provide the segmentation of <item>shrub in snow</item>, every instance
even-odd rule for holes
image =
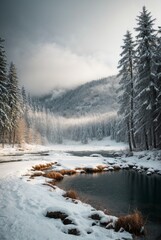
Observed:
[[[41,171],[49,169],[53,166],[51,165],[54,165],[54,163],[47,163],[45,164],[41,164],[33,166],[32,168],[34,171],[38,170],[40,170],[38,171],[43,170]]]
[[[66,197],[73,199],[78,199],[78,195],[76,191],[72,190],[67,191],[63,196]]]
[[[144,227],[144,222],[142,214],[138,211],[133,212],[135,213],[125,216],[123,216],[119,217],[115,224],[115,230],[118,231],[123,228],[124,230],[128,232],[137,235],[135,236],[140,236],[145,234],[144,229],[143,231]]]
[[[62,180],[63,179],[63,175],[59,173],[54,171],[51,171],[49,172],[44,175],[45,177],[54,179],[58,181]]]
[[[71,175],[76,174],[76,170],[63,169],[59,171],[61,172],[60,173],[63,175]]]

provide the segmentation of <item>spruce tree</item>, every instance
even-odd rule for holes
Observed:
[[[157,83],[156,94],[157,92],[156,101],[156,120],[155,118],[156,125],[156,129],[157,143],[157,147],[161,149],[161,28],[159,28],[157,40],[157,56],[156,60],[157,64]]]
[[[8,101],[7,81],[7,62],[4,48],[3,43],[4,45],[4,40],[0,38],[0,140],[4,146],[5,136],[5,131],[6,129],[9,125],[9,120],[8,115],[9,107],[7,103]]]
[[[11,123],[9,140],[10,144],[12,142],[14,146],[16,130],[18,122],[19,117],[20,118],[22,111],[22,102],[21,95],[19,87],[17,74],[15,66],[11,61],[9,72],[8,81],[8,94],[9,92],[8,103],[10,107],[9,116],[9,118]]]
[[[136,39],[137,47],[136,54],[137,52],[137,72],[136,85],[137,97],[136,95],[137,108],[136,117],[137,131],[140,135],[144,134],[144,137],[146,149],[149,149],[149,146],[155,148],[156,146],[155,120],[154,122],[156,107],[155,103],[156,97],[156,61],[155,63],[156,55],[156,36],[155,31],[153,27],[155,19],[152,19],[151,13],[146,10],[145,5],[142,11],[137,18],[137,25],[138,25],[136,29],[137,33]]]
[[[120,59],[118,67],[120,69],[119,71],[119,75],[121,78],[120,83],[119,81],[120,86],[119,90],[120,94],[119,99],[120,108],[118,113],[123,116],[123,121],[125,122],[127,129],[129,148],[131,152],[133,148],[137,148],[136,147],[134,136],[134,65],[135,53],[134,49],[135,45],[132,39],[131,33],[128,30],[124,37],[124,44],[122,47],[121,59]]]

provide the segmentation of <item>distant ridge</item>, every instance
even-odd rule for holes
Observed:
[[[93,114],[103,113],[111,111],[116,111],[118,106],[117,103],[117,97],[116,90],[118,87],[118,79],[115,75],[110,77],[105,78],[98,80],[96,80],[86,83],[71,90],[56,90],[51,93],[44,96],[39,99],[42,104],[53,112],[62,116],[68,117],[75,116],[79,116]]]

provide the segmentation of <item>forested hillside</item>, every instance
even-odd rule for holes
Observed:
[[[51,112],[67,117],[73,116],[77,116],[106,113],[108,112],[115,111],[118,109],[116,89],[118,88],[118,84],[119,80],[116,76],[112,76],[103,79],[92,81],[77,87],[77,88],[63,92],[63,90],[58,91],[39,98],[40,103],[46,108],[50,110]]]

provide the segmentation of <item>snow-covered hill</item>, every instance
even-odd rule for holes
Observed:
[[[100,80],[96,80],[82,85],[74,89],[63,91],[65,90],[56,91],[55,95],[55,91],[49,94],[40,98],[41,103],[45,105],[49,109],[53,112],[66,117],[75,116],[79,116],[91,114],[103,113],[115,110],[117,110],[117,103],[116,99],[117,97],[116,90],[118,86],[118,79],[116,76],[112,76]]]

